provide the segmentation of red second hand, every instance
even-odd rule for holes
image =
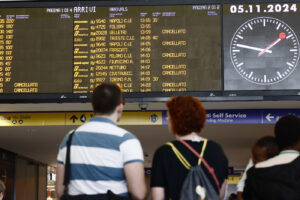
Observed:
[[[279,35],[279,37],[271,44],[258,54],[258,58],[259,57],[263,54],[268,50],[271,48],[281,40],[286,38],[286,34],[283,32],[282,31]]]

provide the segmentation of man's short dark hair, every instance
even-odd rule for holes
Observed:
[[[276,123],[275,128],[275,134],[276,140],[279,146],[280,150],[282,150],[286,148],[292,147],[298,143],[300,139],[300,120],[297,116],[293,115],[287,115],[285,116],[280,118],[278,122]]]
[[[92,97],[92,104],[94,112],[97,113],[107,115],[112,114],[116,108],[122,101],[122,94],[120,89],[116,84],[112,83],[102,83],[102,84],[96,87],[93,92]]]
[[[279,148],[277,143],[275,137],[271,136],[265,136],[257,140],[257,141],[254,146],[260,147],[261,148],[265,148],[266,152],[264,153],[266,153],[265,157],[268,159],[273,157],[277,155],[279,152]]]

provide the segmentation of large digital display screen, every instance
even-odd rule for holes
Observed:
[[[72,92],[72,88],[73,50],[73,20],[69,18],[64,18],[61,13],[55,13],[47,12],[47,8],[2,8],[0,11],[0,93],[4,94],[13,93],[63,93]]]
[[[127,98],[153,98],[158,99],[178,95],[193,95],[205,101],[250,100],[283,99],[287,98],[296,99],[300,96],[299,38],[300,34],[300,1],[281,1],[276,3],[245,1],[197,1],[177,2],[173,1],[154,3],[143,1],[100,1],[46,2],[28,2],[0,3],[0,102],[10,102],[15,99],[38,102],[48,101],[65,102],[88,101],[91,93],[95,87],[103,82],[113,82],[119,85]]]
[[[222,89],[221,76],[221,26],[220,5],[183,5],[179,6],[144,6],[100,7],[94,6],[82,7],[30,8],[10,8],[0,9],[0,60],[0,93],[71,93],[78,94],[90,93],[96,85],[108,81],[117,83],[125,93],[136,92],[213,91]]]
[[[300,89],[300,84],[299,79],[300,75],[299,56],[299,43],[300,29],[299,22],[300,20],[299,3],[278,3],[276,4],[254,4],[224,5],[224,14],[223,19],[224,25],[224,87],[225,90],[285,90]]]

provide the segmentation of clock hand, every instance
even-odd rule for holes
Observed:
[[[241,48],[252,49],[250,50],[260,51],[260,52],[264,50],[265,49],[250,46],[241,44],[237,44],[236,46]],[[266,50],[267,53],[272,53],[272,51],[270,50]]]
[[[286,37],[286,34],[283,32],[282,31],[279,35],[279,37],[271,44],[259,53],[258,56],[259,57],[264,54],[264,53],[275,45],[283,39],[287,38]]]

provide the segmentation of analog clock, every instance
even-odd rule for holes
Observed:
[[[237,72],[245,79],[253,83],[261,85],[268,85],[275,84],[285,79],[292,74],[297,66],[299,58],[299,42],[297,36],[290,26],[281,20],[271,17],[258,17],[247,21],[238,28],[231,41],[230,48],[230,55],[232,63]]]

